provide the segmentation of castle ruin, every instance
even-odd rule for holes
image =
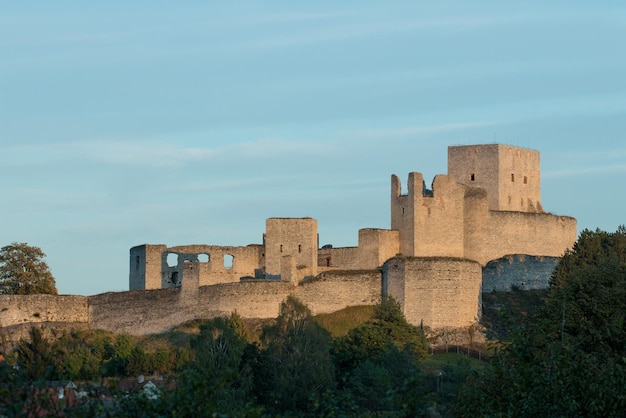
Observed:
[[[540,155],[538,151],[500,144],[448,147],[448,175],[436,175],[430,189],[426,188],[422,173],[409,173],[406,195],[402,193],[400,179],[394,174],[391,178],[391,229],[366,228],[358,231],[358,246],[344,248],[318,247],[317,220],[309,218],[271,218],[267,220],[262,244],[253,244],[243,247],[200,245],[169,247],[162,245],[140,245],[130,249],[130,291],[199,287],[192,294],[195,317],[206,315],[197,299],[199,295],[206,295],[207,310],[224,312],[237,310],[242,316],[271,317],[276,315],[278,307],[276,300],[291,293],[301,298],[316,313],[331,312],[350,305],[376,303],[383,292],[398,299],[409,322],[433,327],[461,327],[471,325],[479,316],[481,291],[510,289],[511,285],[523,288],[547,286],[550,273],[556,261],[577,240],[576,220],[570,217],[553,215],[543,210],[540,191]],[[548,260],[541,273],[515,270],[515,277],[500,280],[494,264],[501,260],[524,260],[531,257],[541,271],[541,264]],[[483,275],[490,264],[489,288],[484,288]],[[226,288],[229,296],[219,299]],[[268,293],[278,296],[263,299]],[[232,299],[233,292],[240,296]]]
[[[465,328],[479,319],[481,292],[547,287],[550,275],[559,257],[574,245],[577,235],[575,218],[546,213],[540,202],[540,152],[501,144],[448,147],[448,174],[436,176],[430,189],[425,186],[422,174],[414,172],[408,175],[407,193],[403,195],[399,178],[391,176],[391,229],[364,228],[358,231],[358,246],[345,248],[318,247],[317,220],[309,218],[272,218],[267,220],[262,242],[243,247],[202,245],[170,247],[163,245],[140,245],[130,249],[130,291],[106,293],[92,296],[18,295],[0,295],[0,324],[4,341],[18,341],[34,323],[75,328],[90,328],[141,335],[163,332],[189,320],[211,318],[237,311],[243,318],[276,318],[280,304],[288,295],[294,295],[308,305],[314,314],[329,313],[354,305],[372,305],[379,302],[382,294],[392,295],[399,301],[409,322],[435,329]]]

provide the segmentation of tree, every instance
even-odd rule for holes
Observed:
[[[42,259],[46,256],[40,248],[23,243],[14,242],[10,245],[0,248],[0,294],[28,295],[29,294],[49,294],[56,295],[57,291],[54,277],[49,270],[48,265]]]
[[[553,277],[553,283],[543,308],[522,324],[499,354],[494,357],[492,369],[467,384],[460,399],[458,413],[464,416],[622,416],[626,406],[626,286],[626,231],[621,226],[615,233],[583,231],[576,245],[558,264]]]
[[[266,348],[260,353],[261,368],[255,374],[256,386],[265,392],[260,395],[267,405],[279,411],[302,412],[309,410],[324,393],[334,388],[334,372],[330,353],[331,341],[329,333],[315,321],[308,307],[293,296],[289,296],[280,306],[280,312],[275,325],[264,328],[261,338]]]
[[[30,340],[20,339],[16,349],[17,355],[17,364],[20,370],[24,372],[26,377],[31,381],[47,379],[53,376],[54,370],[54,360],[52,344],[46,339],[41,328],[31,327],[29,332]]]
[[[415,415],[422,404],[418,363],[428,354],[428,343],[421,329],[410,324],[406,321],[399,304],[393,297],[385,296],[374,309],[372,320],[349,331],[347,335],[335,339],[333,349],[334,358],[337,364],[338,380],[343,383],[342,388],[351,395],[358,405],[368,411],[377,411],[381,413],[404,409],[408,415]]]

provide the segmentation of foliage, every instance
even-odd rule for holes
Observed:
[[[251,366],[244,361],[244,353],[248,344],[242,332],[240,316],[234,315],[229,318],[218,317],[208,321],[200,327],[200,333],[192,345],[195,355],[195,359],[189,363],[186,371],[181,375],[179,387],[174,396],[174,415],[181,416],[203,416],[211,413],[222,414],[227,412],[233,415],[247,414],[254,410],[249,406],[252,383]]]
[[[31,294],[57,294],[55,280],[50,271],[47,264],[43,260],[46,256],[40,248],[23,243],[14,242],[10,245],[0,248],[0,294],[28,295]]]
[[[28,380],[33,381],[47,379],[53,376],[54,371],[54,367],[52,345],[44,335],[41,329],[36,327],[31,327],[29,334],[29,340],[24,339],[20,339],[16,351],[18,355],[17,360],[17,365],[25,374]]]
[[[323,394],[334,387],[334,374],[330,351],[331,342],[329,334],[314,320],[309,309],[293,296],[289,296],[280,306],[280,312],[275,325],[266,327],[261,338],[265,346],[259,357],[259,366],[256,371],[255,382],[260,391],[259,395],[266,404],[279,411],[305,411],[311,408]]]
[[[479,375],[466,386],[459,404],[459,413],[466,416],[490,414],[496,416],[622,416],[626,406],[626,336],[625,326],[626,306],[626,244],[624,227],[613,233],[584,231],[573,250],[563,257],[553,276],[554,285],[547,297],[545,307],[522,324],[509,343],[493,359],[494,368]]]
[[[399,350],[405,350],[413,355],[416,361],[421,358],[425,358],[428,352],[428,343],[421,329],[410,324],[406,321],[399,304],[394,298],[388,296],[382,298],[381,302],[374,309],[374,313],[371,320],[349,331],[347,335],[336,339],[334,345],[334,353],[341,368],[352,368],[365,361],[374,359],[388,351],[391,344]]]
[[[341,389],[350,393],[357,405],[364,410],[381,412],[393,410],[397,411],[408,405],[414,413],[422,407],[422,391],[417,363],[427,356],[428,344],[421,329],[412,325],[407,322],[397,301],[391,297],[384,297],[374,309],[372,320],[349,331],[346,336],[335,339],[333,349]]]

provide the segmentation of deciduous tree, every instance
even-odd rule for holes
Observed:
[[[14,242],[10,245],[0,248],[0,294],[13,294],[17,295],[40,294],[51,294],[56,295],[57,291],[54,277],[49,270],[47,263],[43,261],[45,254],[40,248],[23,243]]]

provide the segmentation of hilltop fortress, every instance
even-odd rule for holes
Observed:
[[[280,302],[291,293],[307,304],[315,314],[332,312],[353,305],[376,304],[383,293],[392,295],[399,301],[409,322],[437,329],[466,327],[476,322],[480,315],[481,291],[545,288],[557,260],[576,241],[576,219],[545,212],[541,204],[540,183],[540,155],[538,151],[499,144],[448,147],[448,175],[436,175],[430,190],[426,187],[422,173],[409,173],[406,195],[402,193],[400,178],[391,176],[391,229],[364,228],[358,231],[358,246],[345,248],[319,247],[316,219],[309,218],[267,218],[262,243],[241,247],[208,245],[168,246],[144,244],[130,249],[130,291],[85,297],[73,296],[0,296],[0,326],[4,327],[25,322],[81,322],[90,327],[137,334],[161,332],[190,319],[208,318],[236,311],[245,318],[269,318],[277,316]]]

